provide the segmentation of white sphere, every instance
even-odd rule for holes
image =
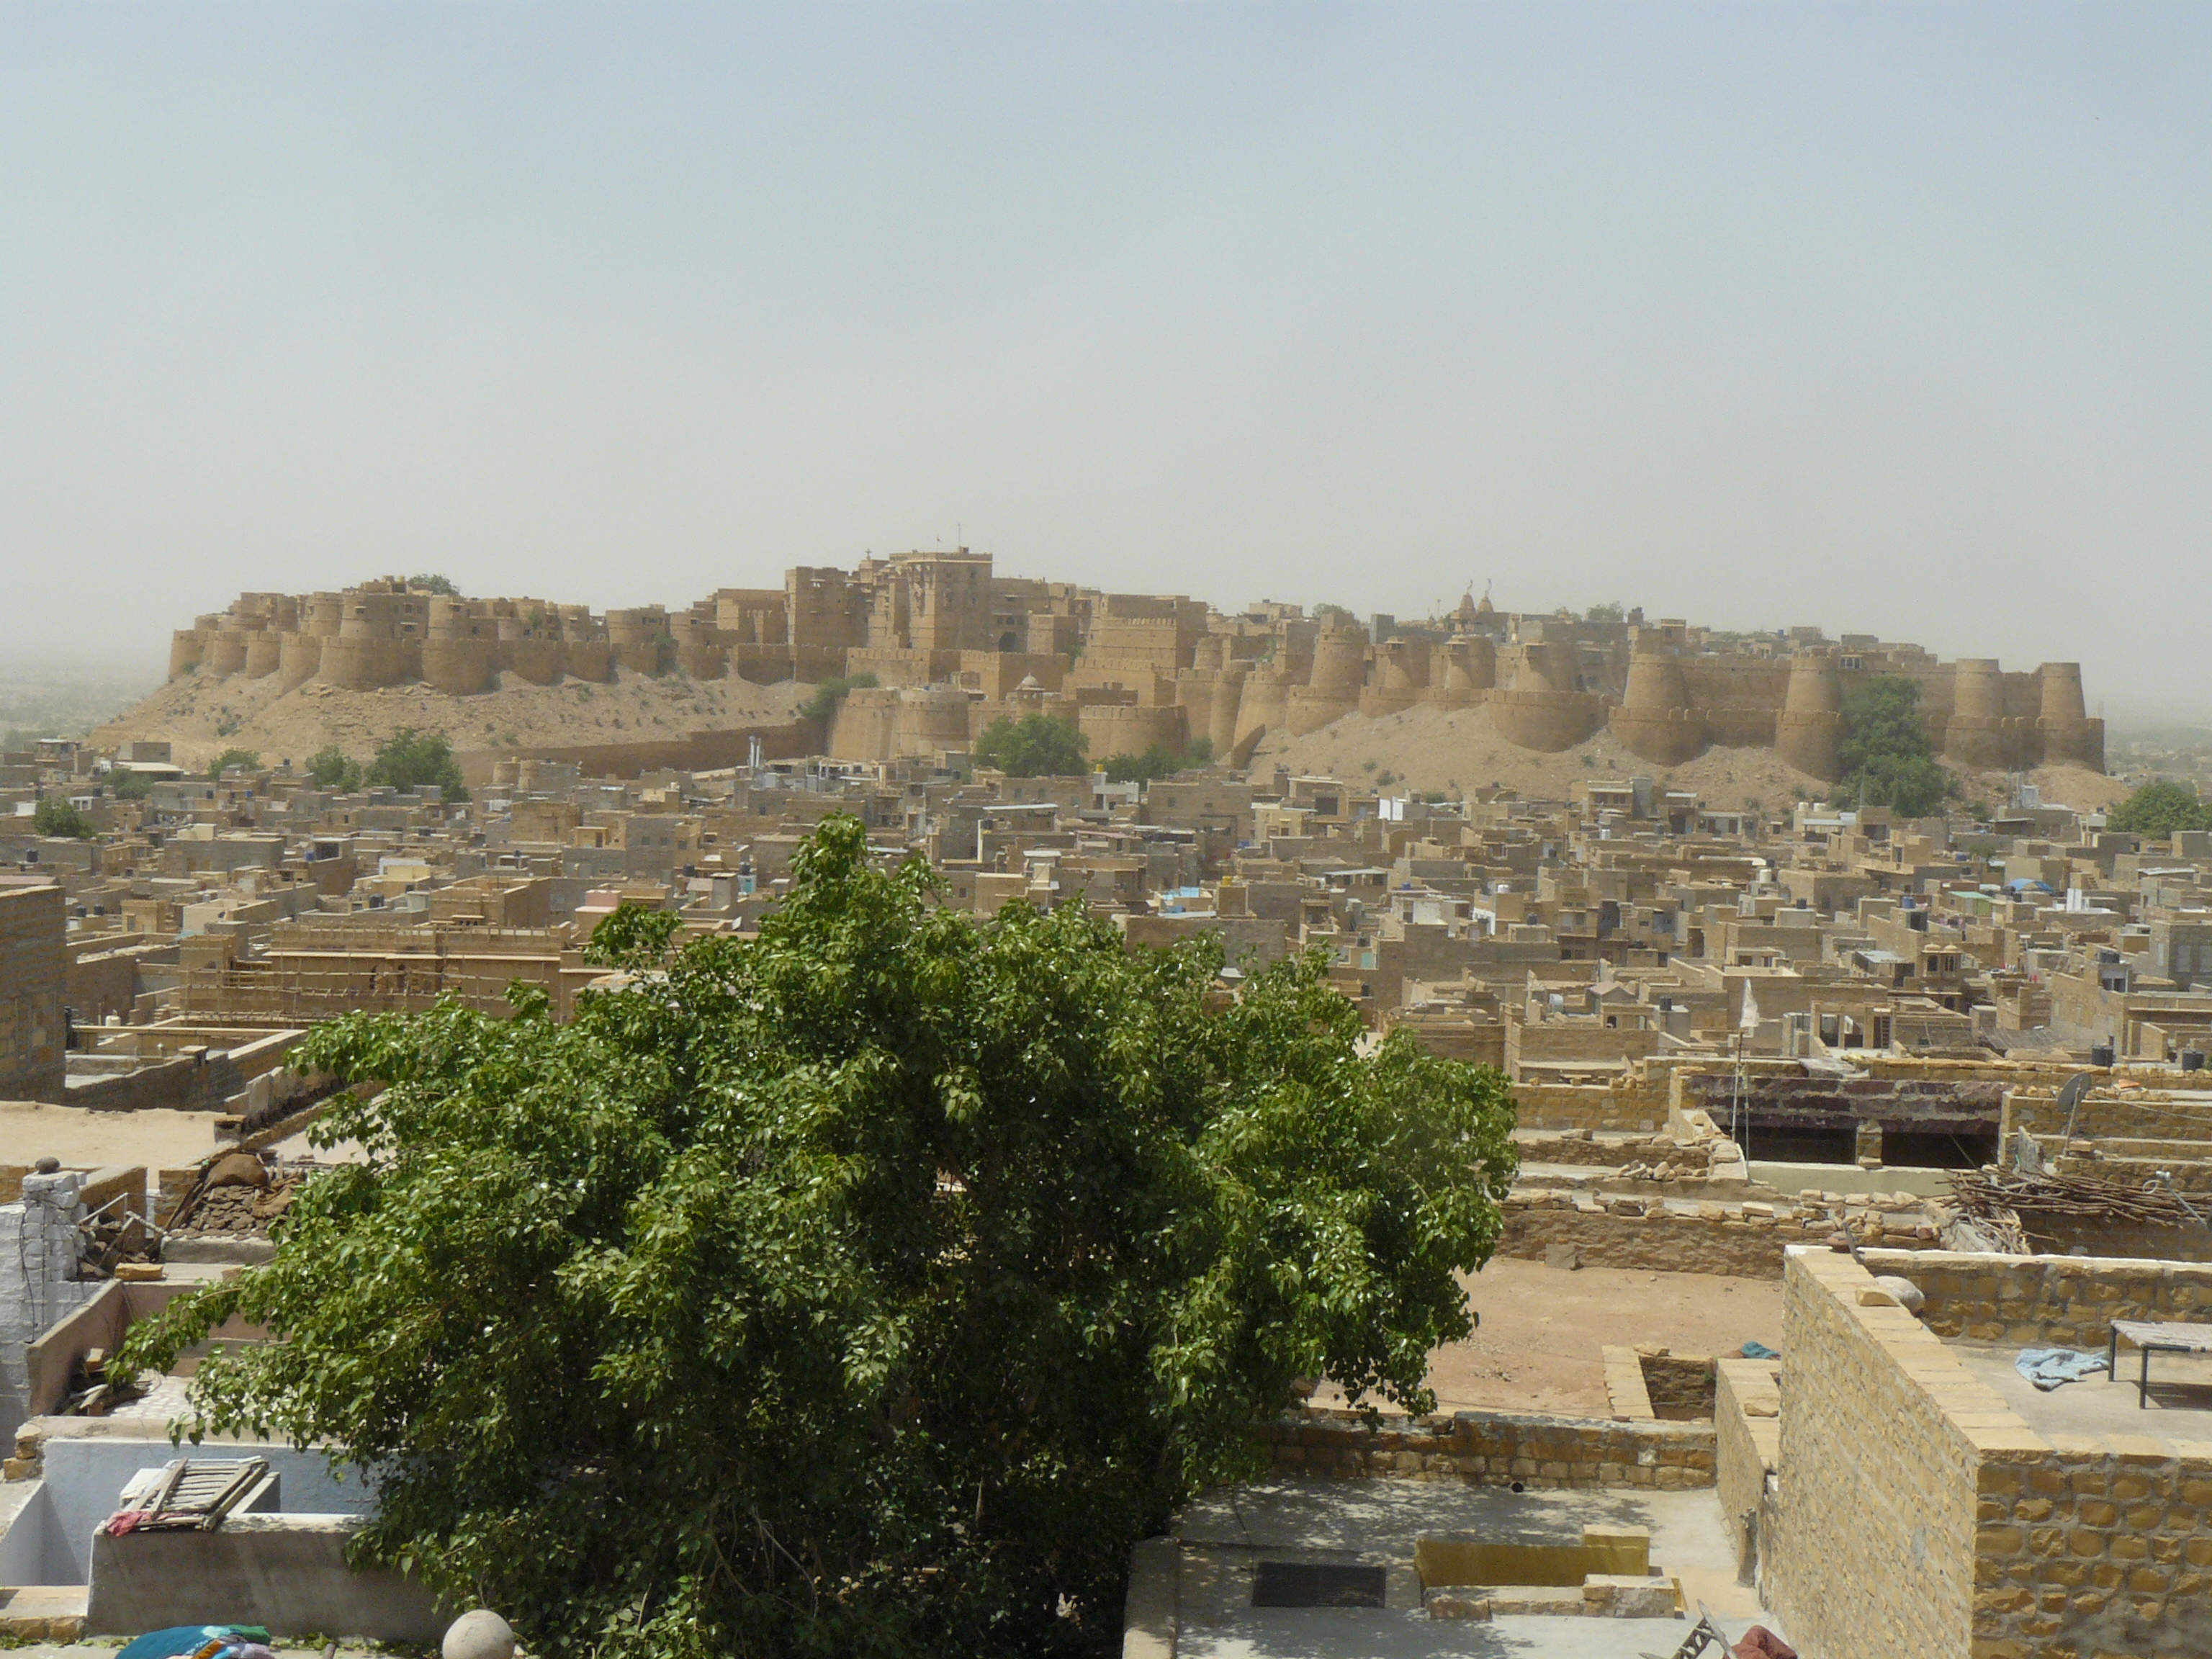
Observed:
[[[446,1630],[441,1646],[442,1659],[512,1659],[517,1645],[513,1630],[504,1619],[491,1610],[478,1608],[462,1614]]]

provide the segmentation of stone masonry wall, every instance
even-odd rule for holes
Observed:
[[[53,1323],[82,1305],[101,1285],[75,1279],[79,1253],[77,1227],[84,1211],[79,1198],[80,1176],[74,1171],[24,1176],[19,1201],[0,1206],[0,1436],[11,1436],[27,1414],[29,1392],[26,1348]]]
[[[1457,1478],[1503,1487],[1516,1481],[1531,1489],[1623,1487],[1678,1490],[1711,1486],[1717,1462],[1713,1431],[1710,1424],[1645,1421],[1638,1423],[1469,1411],[1416,1419],[1386,1418],[1380,1430],[1370,1431],[1353,1412],[1316,1410],[1285,1417],[1266,1431],[1278,1469],[1342,1476],[1391,1476],[1431,1479]]]
[[[1875,1273],[1897,1273],[1911,1279],[1927,1299],[1920,1315],[1928,1329],[1945,1337],[2012,1345],[2103,1348],[2113,1318],[2197,1322],[2212,1320],[2212,1266],[2160,1261],[2041,1256],[2015,1257],[1945,1252],[1900,1253],[1885,1250],[1866,1252],[1866,1263]]]
[[[66,971],[64,895],[58,886],[34,886],[0,891],[0,1098],[59,1102],[64,1097],[66,1068],[62,1016]]]
[[[1822,1659],[1893,1659],[1905,1654],[1963,1659],[1972,1650],[1977,1449],[1950,1419],[1923,1377],[1964,1372],[1936,1337],[1899,1307],[1861,1307],[1845,1297],[1872,1279],[1846,1255],[1802,1249],[1790,1255],[1784,1278],[1784,1325],[1776,1535],[1760,1548],[1765,1600],[1783,1617],[1794,1645]]]
[[[2212,1653],[2212,1443],[2154,1439],[2146,1435],[2039,1435],[1966,1369],[1939,1334],[1879,1294],[1870,1273],[1911,1265],[1941,1283],[1927,1261],[1875,1252],[1864,1267],[1844,1255],[1803,1250],[1791,1255],[1785,1279],[1784,1366],[1778,1498],[1761,1582],[1797,1643],[1822,1659],[1874,1659],[1905,1651],[1966,1655],[1971,1659],[2103,1659]],[[2156,1304],[2142,1262],[2019,1263],[2013,1282],[2061,1307],[2082,1304],[2079,1285],[2059,1291],[2060,1267],[2092,1280],[2105,1273],[2136,1286],[2118,1299]],[[1993,1302],[2033,1305],[2028,1293]]]
[[[1504,1225],[1496,1254],[1520,1259],[1542,1260],[1557,1246],[1576,1246],[1581,1265],[1771,1279],[1782,1276],[1784,1253],[1790,1245],[1826,1241],[1837,1224],[1826,1210],[1778,1216],[1775,1205],[1755,1200],[1734,1203],[1704,1200],[1685,1210],[1638,1199],[1616,1198],[1601,1202],[1561,1192],[1524,1189],[1508,1194],[1504,1207]],[[1879,1241],[1900,1250],[1935,1247],[1934,1229],[1908,1223],[1901,1232],[1881,1232]]]
[[[2212,1647],[2212,1444],[2176,1445],[2128,1435],[2069,1438],[2043,1455],[1984,1462],[1978,1474],[1974,1659],[2045,1659],[2045,1656],[2203,1656]]]
[[[1511,1086],[1518,1124],[1522,1128],[1553,1131],[1574,1129],[1652,1133],[1666,1127],[1668,1113],[1666,1091],[1652,1088],[1631,1076],[1616,1085],[1589,1085],[1516,1082]]]
[[[1765,1476],[1777,1466],[1779,1447],[1779,1366],[1777,1362],[1728,1358],[1717,1361],[1715,1401],[1717,1483],[1724,1525],[1737,1551],[1740,1566],[1752,1555],[1765,1498]]]

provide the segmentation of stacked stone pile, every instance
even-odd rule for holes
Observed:
[[[181,1239],[266,1239],[271,1222],[289,1210],[305,1176],[301,1170],[268,1170],[246,1152],[229,1152],[208,1170],[208,1185],[170,1227],[170,1236]]]
[[[26,1398],[28,1382],[24,1349],[58,1320],[83,1304],[99,1285],[77,1279],[80,1244],[79,1224],[84,1218],[78,1173],[58,1170],[52,1159],[42,1159],[36,1171],[24,1176],[19,1201],[0,1206],[0,1401]]]

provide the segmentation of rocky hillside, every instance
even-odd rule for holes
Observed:
[[[1572,783],[1587,778],[1651,775],[1664,787],[1695,791],[1709,805],[1730,810],[1754,802],[1775,808],[1805,795],[1825,796],[1829,786],[1790,767],[1769,748],[1713,748],[1679,768],[1660,768],[1637,756],[1603,732],[1566,751],[1548,755],[1520,749],[1498,734],[1481,708],[1449,711],[1421,708],[1376,719],[1353,714],[1300,738],[1269,736],[1252,757],[1254,775],[1264,777],[1279,764],[1296,773],[1331,774],[1351,781],[1376,782],[1386,775],[1411,791],[1472,789],[1498,783],[1531,799],[1567,799]],[[2074,767],[2039,769],[2028,777],[2042,789],[2044,800],[2088,810],[2124,799],[2129,790],[2122,781]],[[1968,776],[1968,797],[2002,801],[2006,784],[2002,775]]]
[[[497,690],[477,696],[453,697],[421,683],[369,691],[343,691],[313,680],[286,694],[274,675],[258,679],[183,675],[93,732],[101,746],[137,738],[168,740],[179,765],[198,769],[229,747],[249,749],[270,765],[288,758],[296,765],[330,744],[365,762],[380,742],[402,727],[444,735],[459,753],[681,737],[686,732],[787,721],[813,688],[787,683],[763,686],[733,678],[697,681],[674,672],[657,679],[622,669],[613,684],[568,681],[545,687],[503,675]]]

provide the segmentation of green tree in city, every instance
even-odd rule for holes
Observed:
[[[1125,753],[1108,757],[1100,765],[1109,781],[1151,782],[1190,768],[1206,765],[1213,759],[1211,739],[1201,738],[1181,749],[1155,743],[1139,756]]]
[[[426,592],[436,596],[452,598],[459,596],[460,590],[451,580],[441,574],[423,574],[409,578],[407,585],[410,590]]]
[[[381,744],[364,777],[367,784],[409,791],[427,784],[438,787],[447,801],[465,801],[470,799],[447,739],[441,735],[419,733],[412,727],[404,727]]]
[[[1000,716],[978,737],[971,754],[975,765],[997,769],[1012,777],[1071,776],[1086,774],[1090,769],[1085,758],[1085,740],[1072,724],[1042,714],[1030,714],[1018,720],[1010,716]]]
[[[2206,804],[2188,787],[2176,782],[2156,781],[2137,787],[2125,802],[2112,809],[2107,816],[2107,827],[2113,830],[2154,838],[2166,838],[2179,831],[2212,829],[2212,804]]]
[[[306,775],[317,788],[347,793],[356,791],[362,786],[363,772],[360,765],[333,744],[325,746],[309,757],[306,764]]]
[[[383,1089],[337,1095],[313,1133],[361,1152],[308,1183],[276,1229],[275,1259],[133,1327],[123,1364],[161,1368],[234,1315],[276,1339],[210,1352],[193,1378],[191,1433],[249,1428],[330,1448],[374,1480],[375,1512],[355,1558],[409,1566],[443,1594],[499,1607],[538,1655],[1053,1655],[1118,1646],[1128,1549],[1200,1487],[1264,1466],[1259,1426],[1297,1400],[1300,1377],[1331,1376],[1353,1398],[1425,1410],[1427,1354],[1472,1328],[1461,1275],[1488,1257],[1515,1164],[1508,1089],[1497,1073],[1431,1056],[1404,1033],[1374,1046],[1317,952],[1255,971],[1233,999],[1221,993],[1218,940],[1131,953],[1103,917],[1015,902],[985,921],[939,905],[925,865],[874,866],[860,822],[838,814],[800,845],[787,897],[752,936],[707,935],[672,951],[662,920],[602,922],[594,951],[641,970],[556,1024],[542,990],[517,987],[508,1020],[444,1004],[426,1015],[354,1015],[314,1031],[295,1065]]]
[[[59,796],[43,796],[37,803],[33,812],[33,829],[40,836],[87,840],[94,838],[97,832],[89,818],[70,801]]]
[[[148,774],[132,769],[118,769],[110,772],[108,782],[111,792],[118,800],[135,801],[146,799],[151,793],[152,777]]]
[[[864,672],[850,676],[833,676],[817,683],[815,690],[799,708],[798,712],[802,718],[820,722],[826,727],[834,719],[838,707],[852,690],[877,687],[878,681],[873,672]]]
[[[258,752],[234,746],[222,751],[210,762],[208,772],[209,780],[219,781],[225,772],[234,767],[251,772],[259,767]]]
[[[1956,780],[1935,762],[1933,748],[1918,712],[1918,684],[1903,677],[1882,676],[1869,679],[1847,694],[1843,703],[1838,751],[1842,772],[1838,794],[1844,803],[1887,806],[1905,817],[1925,817],[1941,811],[1943,802],[1957,793]]]

